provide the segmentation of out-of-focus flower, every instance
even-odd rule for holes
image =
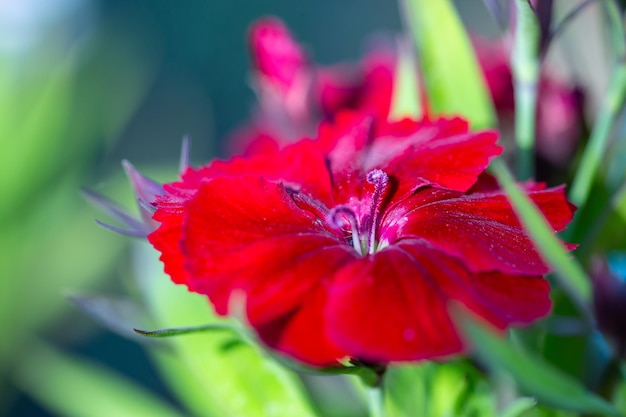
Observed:
[[[615,271],[611,270],[606,260],[602,259],[595,259],[592,273],[594,293],[593,294],[593,306],[597,324],[600,330],[615,341],[616,353],[623,358],[626,353],[626,322],[624,319],[626,316],[626,276]]]
[[[387,122],[367,113],[339,113],[334,124],[324,123],[316,140],[302,140],[272,152],[211,163],[203,168],[186,170],[179,181],[164,185],[165,194],[157,198],[154,219],[162,224],[148,239],[159,250],[167,272],[176,282],[210,298],[218,314],[227,315],[234,294],[244,294],[247,319],[267,346],[314,366],[337,365],[339,359],[347,357],[367,362],[409,361],[440,357],[461,352],[465,348],[447,311],[447,301],[457,300],[499,328],[530,323],[550,311],[549,286],[542,276],[548,271],[529,237],[525,234],[505,196],[487,185],[478,192],[468,192],[493,157],[501,152],[495,132],[469,132],[468,124],[460,119]],[[535,185],[527,191],[556,231],[564,229],[574,213],[561,188],[547,189]]]
[[[314,64],[283,23],[278,18],[268,17],[255,21],[249,30],[249,46],[253,65],[252,82],[258,97],[258,105],[254,110],[251,121],[236,131],[228,143],[232,154],[251,154],[270,151],[297,140],[315,135],[320,122],[333,119],[335,114],[342,110],[355,109],[364,110],[386,117],[390,108],[396,57],[393,49],[387,46],[374,48],[358,65],[341,64],[325,67]]]
[[[307,123],[310,116],[310,101],[314,73],[303,49],[293,38],[286,26],[278,19],[270,17],[256,21],[250,29],[249,36],[250,53],[253,64],[253,80],[260,102],[260,107],[269,113],[276,112],[284,112],[287,118],[292,119],[294,123]]]
[[[275,18],[263,18],[254,23],[250,31],[249,43],[254,68],[253,79],[259,102],[251,121],[235,133],[229,146],[232,153],[241,154],[270,151],[301,138],[314,136],[320,122],[333,119],[338,112],[348,109],[372,112],[381,118],[387,118],[390,109],[396,63],[396,51],[387,45],[375,48],[357,65],[340,64],[332,67],[322,67],[314,64],[281,21]],[[550,163],[561,167],[571,159],[581,135],[583,115],[581,91],[561,81],[545,71],[540,78],[536,128],[538,154]],[[514,90],[508,50],[504,42],[474,38],[474,45],[503,129],[510,132],[514,119]]]
[[[583,99],[581,90],[567,84],[544,70],[540,77],[538,89],[539,95],[537,110],[536,129],[536,144],[538,154],[549,162],[558,166],[563,166],[569,162],[581,137],[583,122]],[[497,112],[503,130],[510,130],[513,123],[515,110],[513,76],[509,60],[510,52],[504,42],[473,38],[474,46]]]

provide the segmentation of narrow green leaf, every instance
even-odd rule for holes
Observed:
[[[581,161],[574,178],[570,192],[570,198],[576,205],[581,206],[585,204],[589,196],[593,182],[597,174],[608,145],[612,128],[616,118],[623,106],[626,93],[626,34],[622,15],[619,5],[613,0],[603,2],[611,32],[615,57],[615,63],[610,80],[590,135],[589,141],[582,156]]]
[[[142,330],[134,328],[132,330],[137,334],[147,337],[157,338],[177,336],[209,331],[215,331],[226,330],[237,333],[238,331],[234,326],[226,323],[213,323],[207,325],[165,329],[161,329],[150,331]]]
[[[541,359],[527,352],[523,352],[515,348],[505,339],[498,336],[486,325],[475,320],[469,311],[457,304],[451,307],[451,311],[462,332],[482,362],[495,372],[507,372],[525,392],[536,397],[547,405],[571,411],[591,413],[599,413],[603,415],[620,416],[622,415],[610,404],[585,388],[580,382],[568,376]]]
[[[384,400],[383,391],[381,386],[368,386],[366,389],[366,395],[369,412],[369,417],[384,417]]]
[[[589,279],[580,265],[567,253],[560,240],[555,236],[554,231],[537,207],[515,182],[512,176],[501,159],[493,160],[491,167],[500,185],[506,193],[512,204],[513,208],[526,231],[538,248],[542,256],[555,271],[559,284],[568,294],[586,317],[589,317],[588,305],[591,297],[591,288]]]
[[[603,1],[603,5],[609,22],[612,45],[614,52],[614,58],[618,61],[623,60],[626,56],[626,29],[624,25],[623,16],[620,6],[616,0]]]
[[[418,69],[415,60],[414,53],[405,41],[398,41],[398,55],[394,80],[393,90],[390,110],[388,118],[391,121],[401,120],[404,118],[410,118],[416,120],[420,119],[423,115],[423,111],[420,100],[421,96]]]
[[[62,354],[44,345],[37,345],[23,355],[25,359],[18,364],[13,381],[25,392],[32,396],[41,404],[59,416],[70,417],[179,417],[184,415],[175,410],[172,406],[156,397],[144,389],[107,369],[81,359]]]
[[[448,0],[402,0],[412,37],[418,52],[418,62],[422,71],[430,109],[434,115],[460,115],[469,120],[473,128],[493,127],[495,123],[495,112],[480,68],[473,52],[472,44],[452,3]]]
[[[23,357],[22,346],[36,332],[54,324],[72,309],[72,305],[61,295],[66,288],[92,288],[99,280],[111,278],[111,268],[120,263],[115,261],[123,254],[123,242],[121,237],[94,227],[95,213],[86,207],[77,192],[77,179],[72,174],[70,178],[61,180],[51,188],[42,190],[36,195],[31,196],[32,211],[23,210],[19,216],[11,216],[1,225],[0,242],[0,269],[5,279],[0,280],[0,326],[3,330],[3,339],[0,345],[0,369],[4,361],[12,363],[16,357]],[[66,338],[77,335],[73,328],[66,328]]]
[[[617,116],[623,105],[626,94],[626,64],[622,63],[615,68],[606,92],[589,140],[582,157],[571,187],[570,198],[576,205],[581,206],[585,204],[589,195],[594,180],[600,167],[602,159],[609,143],[611,130]]]
[[[275,417],[290,416],[312,417],[316,415],[303,391],[300,381],[294,374],[263,353],[262,349],[247,343],[231,349],[223,349],[224,344],[233,338],[231,332],[196,332],[182,337],[174,337],[166,339],[172,347],[175,359],[158,362],[167,368],[164,374],[172,377],[170,382],[177,392],[188,389],[189,394],[182,398],[200,415],[263,417],[270,415]],[[174,285],[169,277],[162,272],[162,266],[154,249],[145,243],[135,245],[136,269],[143,294],[159,325],[165,328],[179,328],[183,326],[204,326],[223,323],[223,319],[216,317],[206,297],[188,292],[185,287]]]
[[[502,413],[500,417],[517,417],[521,416],[524,412],[529,410],[534,407],[537,403],[536,398],[527,397],[523,397],[515,400],[507,406],[507,407]]]
[[[3,150],[0,156],[0,188],[7,197],[0,200],[0,218],[5,218],[17,211],[46,180],[57,173],[59,166],[68,169],[67,161],[63,162],[67,148],[66,128],[71,116],[70,103],[73,87],[71,83],[71,74],[72,59],[66,59],[66,64],[54,66],[50,65],[45,78],[39,77],[18,78],[6,84],[0,79],[0,85],[7,88],[0,90],[3,99],[12,102],[13,110],[0,114],[0,144]],[[36,173],[28,168],[33,166],[39,167]],[[11,114],[17,110],[21,111],[16,115]]]
[[[611,200],[611,204],[613,208],[620,217],[626,222],[626,179],[621,187],[620,187]]]

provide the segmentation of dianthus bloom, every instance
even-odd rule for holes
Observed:
[[[320,122],[333,119],[337,113],[346,110],[368,111],[386,119],[390,111],[398,52],[389,44],[379,43],[367,53],[361,61],[355,64],[344,63],[328,67],[321,66],[312,61],[284,23],[276,17],[266,17],[253,22],[249,32],[249,48],[253,69],[251,78],[258,98],[258,104],[250,121],[236,131],[229,143],[229,150],[235,154],[250,154],[272,150],[308,135],[312,135]],[[563,166],[570,161],[581,136],[583,115],[583,98],[580,90],[558,78],[549,67],[541,73],[538,87],[539,95],[536,124],[537,153],[546,161],[557,166]],[[514,94],[512,69],[509,61],[510,51],[504,40],[492,41],[476,37],[473,40],[475,51],[503,131],[511,131],[514,117]],[[423,106],[428,113],[428,103],[424,102]]]
[[[549,272],[502,193],[478,179],[492,158],[501,153],[495,132],[470,132],[462,119],[449,119],[379,123],[368,115],[342,114],[335,123],[322,125],[317,140],[302,140],[275,152],[214,162],[199,169],[188,169],[178,182],[164,185],[165,194],[156,198],[154,219],[162,224],[148,239],[161,252],[166,271],[176,283],[187,285],[190,291],[207,295],[219,315],[227,315],[232,294],[244,294],[247,319],[266,345],[284,354],[314,366],[331,366],[344,357],[377,363],[435,358],[461,352],[465,348],[446,308],[450,299],[459,302],[500,329],[516,324],[527,324],[547,314],[551,307],[548,282],[541,276]],[[538,185],[527,185],[527,192],[557,232],[571,220],[573,210],[561,188],[545,189]]]

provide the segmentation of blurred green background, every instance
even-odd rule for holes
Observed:
[[[200,164],[223,152],[223,139],[247,117],[255,99],[248,84],[249,66],[245,37],[248,25],[256,18],[273,13],[283,19],[317,62],[324,64],[358,60],[372,34],[399,32],[400,24],[396,3],[385,0],[330,0],[311,2],[241,0],[237,2],[149,0],[0,0],[0,275],[0,416],[47,416],[56,414],[41,406],[42,384],[56,379],[44,365],[56,362],[39,359],[56,357],[48,346],[85,357],[124,375],[174,402],[140,345],[102,329],[66,300],[67,291],[116,294],[133,291],[130,275],[129,239],[98,227],[93,220],[102,216],[81,197],[81,186],[96,190],[132,207],[129,186],[124,182],[120,161],[125,158],[160,181],[169,181],[176,170],[181,139],[187,133],[193,138],[192,164]],[[472,30],[491,36],[498,31],[480,0],[458,1],[460,14]],[[597,80],[596,91],[603,89],[603,79]]]
[[[189,134],[193,139],[192,163],[200,164],[221,152],[221,140],[247,116],[255,98],[248,85],[249,67],[245,38],[248,25],[258,17],[272,13],[281,16],[321,63],[358,59],[368,36],[375,31],[396,31],[399,25],[395,4],[384,1],[268,2],[246,1],[238,2],[134,0],[0,0],[0,238],[0,416],[54,416],[47,400],[41,405],[46,380],[58,381],[60,393],[69,402],[76,393],[62,390],[62,377],[43,365],[35,367],[47,345],[90,359],[107,368],[114,369],[171,400],[141,346],[101,328],[66,300],[66,291],[113,294],[126,293],[130,284],[128,239],[96,226],[94,218],[107,218],[89,205],[81,195],[81,187],[92,188],[132,207],[130,189],[122,178],[121,159],[129,159],[140,169],[154,174],[162,182],[174,177],[182,135]]]

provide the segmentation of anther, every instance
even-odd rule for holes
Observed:
[[[293,200],[299,207],[312,213],[318,217],[323,219],[328,217],[329,210],[324,204],[317,200],[307,195],[289,187],[285,187],[285,191],[290,195]]]

